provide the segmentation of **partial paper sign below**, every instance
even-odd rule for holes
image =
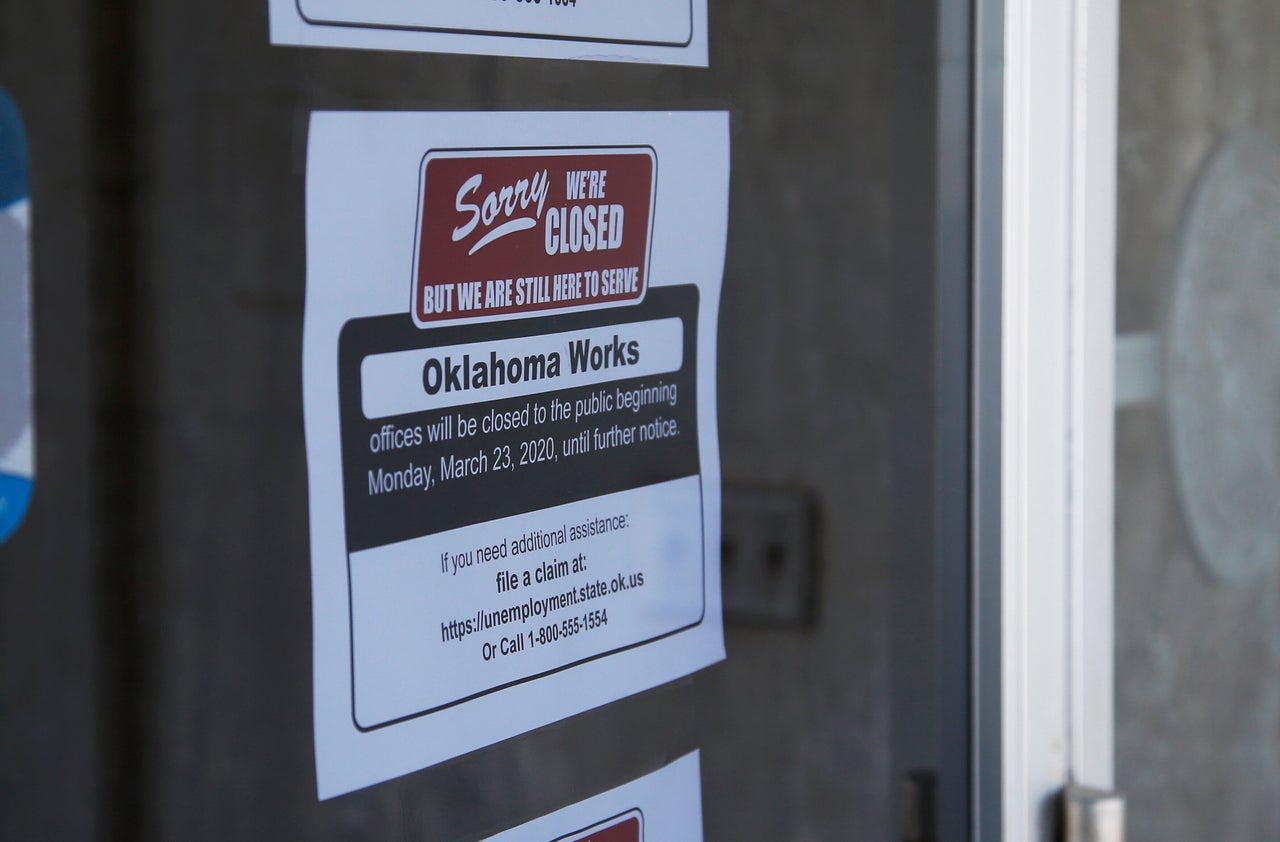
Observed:
[[[627,61],[696,66],[707,66],[706,0],[499,0],[468,2],[462,0],[268,0],[272,43],[279,44],[613,61]]]
[[[632,114],[315,114],[312,119],[307,180],[308,277],[304,353],[304,388],[311,508],[317,773],[323,798],[435,763],[688,674],[723,657],[719,569],[719,472],[715,406],[715,331],[725,244],[728,178],[727,120],[722,113]]]
[[[694,752],[658,770],[630,783],[488,839],[486,842],[702,842],[702,824],[699,752]]]

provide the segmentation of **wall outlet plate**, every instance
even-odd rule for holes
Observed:
[[[804,491],[726,485],[723,490],[721,551],[723,604],[726,621],[789,626],[807,626],[813,624],[817,573],[817,507],[812,495]]]

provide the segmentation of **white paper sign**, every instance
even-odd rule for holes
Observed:
[[[478,0],[269,0],[271,42],[277,44],[617,61],[627,61],[696,66],[707,66],[706,0]]]
[[[728,133],[725,113],[491,114],[319,113],[312,116],[307,175],[307,289],[304,337],[304,399],[310,494],[313,585],[315,726],[318,785],[322,799],[413,771],[688,674],[723,658],[719,566],[720,487],[715,396],[715,336],[727,221]]]
[[[703,839],[701,806],[700,755],[695,751],[653,773],[617,788],[490,838],[484,842],[699,842]]]

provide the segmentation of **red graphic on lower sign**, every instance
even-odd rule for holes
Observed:
[[[427,154],[422,165],[412,310],[415,322],[423,327],[442,321],[641,300],[646,289],[656,167],[654,152],[645,146],[614,149],[434,151]]]
[[[619,820],[612,820],[567,837],[563,837],[555,842],[643,842],[643,836],[641,822],[637,813],[633,812]]]

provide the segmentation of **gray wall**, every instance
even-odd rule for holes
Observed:
[[[39,453],[37,498],[28,523],[0,552],[0,746],[0,837],[87,839],[474,839],[646,771],[694,746],[702,746],[708,839],[887,839],[891,823],[889,595],[891,375],[889,4],[880,0],[711,4],[711,70],[690,70],[268,47],[264,4],[98,4],[50,0],[0,10],[0,79],[27,109],[35,163]],[[730,628],[727,663],[699,676],[443,766],[317,805],[312,767],[309,558],[300,390],[305,122],[309,108],[730,108],[733,117],[732,205],[721,331],[721,438],[725,480],[811,489],[825,515],[818,623],[811,629]]]
[[[1165,419],[1158,405],[1119,412],[1116,431],[1117,735],[1118,784],[1129,800],[1130,839],[1139,840],[1195,839],[1250,840],[1275,838],[1280,831],[1280,571],[1273,570],[1249,587],[1234,587],[1214,582],[1196,556],[1174,488]],[[1280,141],[1280,6],[1270,0],[1126,0],[1121,5],[1117,323],[1121,333],[1159,329],[1178,222],[1192,180],[1215,144],[1236,130],[1261,129]]]

